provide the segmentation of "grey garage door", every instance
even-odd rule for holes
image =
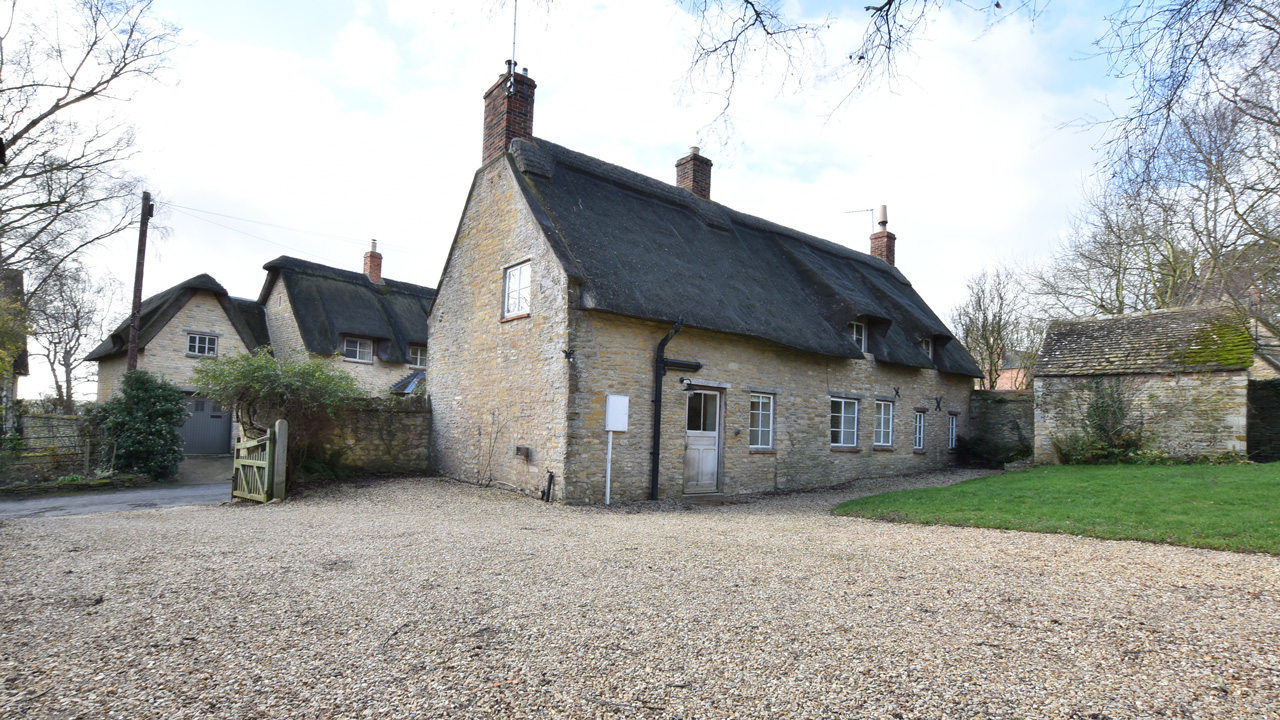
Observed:
[[[181,429],[184,442],[184,452],[189,455],[202,454],[230,454],[231,413],[212,401],[198,396],[191,395],[187,397],[188,420]]]

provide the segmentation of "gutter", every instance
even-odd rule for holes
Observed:
[[[659,473],[662,391],[662,379],[668,367],[675,367],[692,372],[698,371],[702,366],[700,362],[682,361],[665,358],[665,347],[684,326],[682,315],[658,344],[655,357],[654,372],[653,418],[651,430],[652,440],[651,449],[650,500],[659,500]]]

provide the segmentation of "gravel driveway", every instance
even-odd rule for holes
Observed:
[[[501,491],[427,479],[407,479],[336,487],[281,504],[175,508],[79,517],[11,520],[0,523],[0,718],[670,717],[1037,718],[1280,718],[1280,557],[987,530],[888,524],[829,515],[839,499],[898,486],[949,483],[968,476],[939,474],[859,484],[855,489],[761,498],[731,505],[635,504],[606,509],[549,505]]]

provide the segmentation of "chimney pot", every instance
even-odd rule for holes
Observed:
[[[484,106],[482,163],[487,163],[506,152],[512,139],[520,138],[527,139],[532,138],[534,99],[536,84],[528,75],[527,67],[522,74],[516,74],[514,61],[507,60],[507,70],[484,95]]]
[[[879,229],[870,236],[871,250],[871,255],[885,261],[890,265],[895,265],[896,235],[887,230],[887,206],[880,205],[876,214],[876,219]]]
[[[383,284],[382,274],[382,254],[377,252],[376,239],[371,241],[371,250],[365,253],[364,258],[364,273],[372,283]]]
[[[689,154],[682,158],[676,163],[677,175],[677,185],[706,200],[710,200],[710,186],[712,161],[701,155],[698,147],[694,146],[689,148]]]

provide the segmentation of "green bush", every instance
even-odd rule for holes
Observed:
[[[248,435],[262,436],[277,419],[286,419],[289,424],[287,486],[290,492],[294,489],[295,473],[307,466],[310,459],[318,460],[316,467],[323,466],[334,458],[325,452],[333,431],[335,412],[360,397],[361,393],[351,376],[327,361],[314,357],[304,360],[274,357],[266,346],[250,354],[235,354],[202,361],[195,371],[194,382],[198,393],[224,405],[234,407],[238,421]]]
[[[120,394],[104,402],[97,408],[95,418],[116,445],[113,467],[118,472],[143,473],[158,479],[166,479],[175,475],[183,458],[183,441],[179,429],[187,420],[186,397],[178,387],[146,371],[135,370],[124,374]]]

